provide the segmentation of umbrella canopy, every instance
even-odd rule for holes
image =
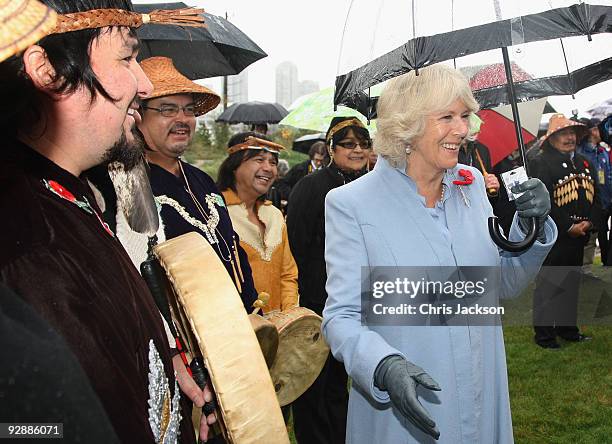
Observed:
[[[515,133],[515,124],[511,106],[505,105],[489,109],[481,110],[478,114],[484,122],[477,139],[489,148],[491,158],[491,162],[494,166],[517,148]],[[503,64],[494,64],[481,66],[464,67],[460,69],[466,76],[473,91],[483,90],[506,84],[507,80]],[[547,102],[546,98],[531,101],[518,103],[518,107],[521,118],[522,136],[525,144],[532,142],[537,136],[541,117]],[[515,63],[511,63],[512,76],[515,81],[524,81],[531,80],[532,76]]]
[[[154,56],[162,56],[171,58],[176,68],[184,75],[193,80],[218,76],[233,75],[237,74],[254,62],[267,56],[265,52],[245,34],[241,30],[225,19],[208,13],[204,13],[206,28],[191,28],[175,26],[157,25],[145,25],[136,30],[141,43],[139,54],[139,60]],[[183,3],[134,4],[134,8],[137,12],[146,13],[156,9],[177,9],[187,6]]]
[[[612,28],[612,1],[598,0],[596,6],[587,1],[569,6],[567,1],[556,0],[534,0],[527,2],[501,2],[497,0],[439,0],[435,2],[421,1],[387,1],[353,0],[346,23],[341,51],[334,103],[355,108],[367,89],[396,76],[436,63],[446,61],[458,67],[502,63],[501,47],[511,48],[510,58],[531,74],[531,79],[515,79],[516,100],[522,101],[557,95],[569,95],[600,82],[612,79],[612,36],[608,33]],[[511,101],[505,84],[476,90],[475,96],[483,108],[492,108]]]
[[[227,108],[215,121],[233,124],[239,123],[252,124],[272,124],[279,123],[288,113],[286,109],[281,105],[277,103],[271,103],[265,102],[254,101],[243,103],[236,103]]]
[[[325,142],[325,132],[317,133],[303,136],[294,140],[292,146],[292,150],[306,154],[308,154],[311,146],[315,143],[320,141]]]
[[[502,2],[498,0],[444,0],[432,2],[426,0],[392,1],[352,0],[345,26],[333,104],[357,107],[358,97],[373,86],[392,78],[439,62],[450,61],[456,66],[499,63],[501,55],[508,84],[482,88],[475,95],[483,108],[491,108],[505,104],[511,104],[518,144],[525,168],[527,168],[517,102],[554,95],[567,95],[612,78],[612,36],[604,33],[612,31],[612,2],[600,0],[606,5],[591,5],[585,2],[569,6],[563,0],[531,0],[527,2]],[[532,218],[529,233],[523,241],[516,243],[505,238],[496,219],[489,218],[489,228],[492,239],[499,247],[508,251],[518,252],[530,247],[535,240],[537,221]],[[513,55],[524,67],[530,59],[534,64],[527,67],[534,77],[514,83],[512,77],[509,47]],[[563,6],[554,9],[553,3]]]
[[[291,126],[297,128],[322,132],[326,132],[332,119],[338,116],[344,117],[351,116],[359,118],[367,127],[372,135],[376,130],[375,122],[368,123],[365,115],[357,110],[343,106],[338,106],[334,112],[333,97],[334,91],[333,87],[328,87],[318,92],[309,94],[303,98],[299,98],[294,102],[296,105],[286,117],[278,123],[282,125]],[[379,94],[382,87],[378,86],[375,90],[375,93]]]
[[[492,166],[494,166],[518,148],[517,147],[515,132],[515,124],[510,105],[506,105],[486,110],[481,110],[478,114],[483,121],[480,132],[478,136],[478,140],[489,148]],[[520,112],[523,140],[526,145],[536,139],[539,129],[541,118],[546,102],[547,98],[543,98],[532,101],[519,103],[518,108]]]

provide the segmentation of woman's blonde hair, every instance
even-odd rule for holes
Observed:
[[[388,84],[381,95],[377,106],[377,133],[374,143],[374,151],[389,160],[391,164],[396,166],[406,159],[406,148],[410,147],[414,139],[422,135],[424,131],[427,117],[432,114],[442,111],[458,99],[462,100],[471,113],[478,112],[479,106],[473,95],[466,78],[457,70],[447,66],[438,64],[421,69],[418,76],[412,71],[404,75],[392,79]]]

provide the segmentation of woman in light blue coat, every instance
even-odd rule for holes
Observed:
[[[378,106],[378,131],[374,148],[380,156],[374,170],[360,179],[330,192],[326,200],[326,223],[327,301],[323,314],[323,332],[335,357],[343,362],[353,382],[350,394],[347,439],[348,443],[428,443],[437,439],[445,443],[512,443],[513,439],[502,328],[498,325],[478,326],[472,322],[451,326],[393,326],[362,323],[362,291],[371,285],[369,274],[376,267],[411,267],[479,266],[496,267],[500,280],[496,293],[500,298],[516,295],[534,278],[557,236],[556,226],[548,216],[550,205],[547,191],[539,179],[531,179],[514,189],[523,193],[517,200],[517,211],[509,235],[514,241],[524,238],[521,219],[538,216],[541,226],[535,245],[521,253],[510,253],[499,250],[488,235],[487,220],[493,213],[487,198],[483,177],[476,169],[457,164],[458,148],[469,131],[469,116],[479,108],[464,77],[451,68],[436,65],[393,79],[382,94]]]

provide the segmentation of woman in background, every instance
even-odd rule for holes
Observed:
[[[325,283],[327,278],[324,254],[325,242],[324,206],[326,194],[331,190],[353,181],[367,172],[368,159],[372,144],[368,131],[359,119],[352,117],[337,117],[332,120],[326,136],[329,153],[332,159],[329,166],[307,175],[298,182],[291,193],[287,221],[290,245],[297,263],[299,272],[299,289],[302,305],[321,315],[327,296],[325,289]],[[326,364],[316,381],[293,405],[295,435],[300,444],[331,444],[345,442],[346,417],[348,405],[347,376],[343,366],[330,355]]]

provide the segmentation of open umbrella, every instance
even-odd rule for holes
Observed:
[[[504,106],[483,110],[478,113],[483,121],[480,132],[478,136],[478,140],[489,148],[491,159],[491,164],[494,166],[517,149],[517,144],[515,136],[515,125],[511,107],[505,104]],[[521,118],[522,134],[523,141],[526,145],[535,140],[538,134],[541,117],[546,104],[546,98],[536,100],[518,103],[518,107]]]
[[[586,2],[568,6],[566,1],[532,0],[528,2],[501,2],[497,0],[442,0],[434,2],[424,1],[390,1],[352,0],[345,26],[334,99],[334,104],[356,107],[362,95],[375,85],[394,77],[438,62],[451,61],[457,66],[499,63],[501,55],[507,83],[478,90],[474,95],[485,109],[505,104],[511,104],[517,142],[526,168],[520,119],[516,102],[556,95],[573,94],[587,87],[612,78],[612,37],[607,32],[612,31],[612,2],[601,0],[599,5],[592,5]],[[511,243],[501,235],[497,221],[490,218],[489,225],[492,238],[498,246],[509,251],[523,251],[535,242],[536,220],[532,220],[530,233],[522,243]],[[509,46],[513,57],[532,74],[534,78],[513,82]]]
[[[311,130],[321,132],[326,132],[332,119],[337,116],[348,117],[350,116],[359,118],[367,127],[371,134],[375,133],[376,127],[374,121],[367,122],[366,116],[358,110],[343,106],[338,106],[334,111],[333,97],[334,91],[334,87],[329,87],[314,93],[309,94],[303,98],[298,98],[294,103],[295,105],[288,115],[281,120],[278,124],[290,126],[295,128]],[[382,88],[378,86],[374,92],[379,93]],[[365,103],[365,99],[361,102]]]
[[[325,142],[325,132],[317,133],[303,136],[294,140],[292,146],[292,150],[306,154],[308,154],[311,146],[315,143],[320,141]]]
[[[493,166],[513,152],[517,147],[515,135],[515,124],[511,106],[504,105],[493,108],[481,110],[478,114],[484,122],[477,139],[489,148],[491,158],[491,162]],[[470,67],[462,67],[461,71],[466,75],[473,92],[506,84],[505,70],[503,64],[498,64]],[[518,106],[521,122],[523,143],[528,144],[537,138],[541,117],[547,102],[546,98],[520,102]],[[518,81],[532,80],[532,76],[515,63],[511,63],[511,68],[513,80]]]
[[[243,103],[236,103],[227,108],[215,121],[233,124],[239,123],[252,124],[274,124],[280,122],[288,113],[286,109],[281,105],[277,103],[271,103],[265,102],[254,101]]]
[[[220,76],[238,74],[245,68],[256,61],[267,56],[265,52],[238,28],[225,19],[208,13],[204,13],[206,28],[185,28],[177,26],[147,25],[141,27],[136,31],[141,43],[139,55],[139,60],[154,56],[164,56],[172,59],[176,68],[184,75],[191,79],[199,79]],[[183,3],[135,4],[134,9],[139,12],[146,13],[156,9],[175,9],[187,6]]]

